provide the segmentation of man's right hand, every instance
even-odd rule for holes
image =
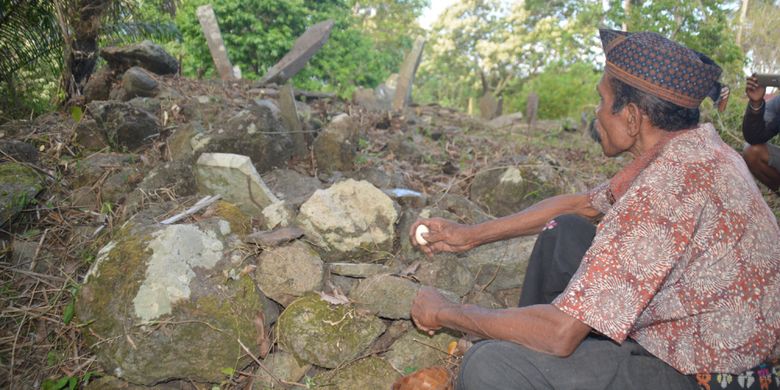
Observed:
[[[478,244],[472,241],[473,235],[469,233],[471,226],[462,224],[439,218],[417,220],[411,227],[409,234],[409,238],[413,246],[416,247],[429,257],[436,253],[443,252],[462,252],[476,247]],[[423,238],[427,241],[427,245],[420,245],[415,238],[415,231],[419,225],[426,225],[430,232],[423,234]]]
[[[766,87],[759,85],[754,72],[754,74],[746,79],[746,93],[750,101],[749,104],[754,108],[760,107],[761,103],[763,102],[764,96],[766,92]]]

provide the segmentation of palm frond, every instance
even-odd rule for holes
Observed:
[[[127,22],[120,22],[104,25],[101,34],[101,46],[108,45],[114,45],[133,42],[143,39],[150,39],[160,41],[168,41],[181,38],[181,34],[176,25],[170,22],[141,22],[129,21]]]
[[[59,28],[56,21],[53,5],[51,1],[21,0],[0,0],[0,78],[5,79],[21,68],[28,66],[43,58],[54,60],[61,58],[63,42]]]

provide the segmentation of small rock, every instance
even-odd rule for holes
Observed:
[[[202,153],[198,160],[195,168],[199,192],[205,194],[220,194],[227,200],[236,204],[246,213],[251,216],[262,214],[263,209],[278,201],[265,184],[255,169],[249,157],[235,154],[223,153]]]
[[[280,228],[270,232],[262,231],[253,233],[244,238],[245,242],[251,243],[267,247],[274,247],[299,238],[305,233],[300,228],[293,226],[288,227]]]
[[[75,142],[84,149],[90,151],[97,151],[109,147],[107,136],[103,130],[94,119],[84,119],[76,125],[75,131],[76,135]]]
[[[310,291],[321,290],[324,272],[323,263],[318,255],[305,243],[299,241],[286,246],[274,248],[263,252],[258,259],[258,266],[255,274],[256,280],[261,290],[270,298],[284,306],[288,305],[297,298]]]
[[[325,172],[342,171],[351,171],[354,167],[354,160],[357,154],[357,130],[353,121],[347,114],[342,114],[335,117],[331,122],[318,136],[315,140],[313,147],[318,169]]]
[[[283,388],[281,384],[277,382],[277,379],[282,381],[295,383],[299,381],[312,366],[298,361],[293,354],[283,351],[278,351],[270,354],[262,361],[265,368],[258,368],[255,372],[254,384],[252,388],[258,390],[272,389],[277,387]],[[266,369],[271,372],[269,374]]]
[[[0,226],[4,225],[24,209],[36,196],[43,189],[44,181],[41,175],[32,168],[18,163],[7,162],[5,163],[0,163]]]
[[[357,278],[364,278],[376,275],[390,273],[390,268],[382,264],[364,263],[329,263],[328,266],[329,271],[333,274]]]
[[[431,336],[415,328],[408,331],[402,336],[394,342],[385,356],[385,358],[393,367],[402,372],[412,372],[430,366],[443,364],[449,356],[446,352],[451,341],[455,341],[458,339],[445,331],[440,331]]]
[[[382,317],[394,319],[410,319],[410,310],[414,299],[420,286],[410,280],[386,274],[369,277],[363,280],[349,294],[350,299],[355,302],[358,307],[365,309]],[[392,300],[387,298],[392,296]]]
[[[317,375],[313,378],[314,384],[323,385],[327,384],[327,389],[340,390],[371,389],[388,389],[391,384],[401,376],[391,365],[381,358],[375,357],[367,357],[343,367]]]
[[[107,67],[103,67],[91,75],[84,88],[85,104],[94,101],[103,101],[108,100],[114,75],[112,71]]]

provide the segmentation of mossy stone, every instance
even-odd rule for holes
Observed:
[[[277,323],[277,333],[282,346],[301,360],[326,368],[335,368],[359,356],[387,327],[379,318],[358,313],[352,305],[332,305],[322,299],[316,294],[310,293],[292,302],[280,316]]]
[[[401,376],[389,363],[382,359],[377,357],[367,357],[341,368],[323,373],[314,377],[313,382],[319,387],[336,390],[373,389],[389,389],[394,382]]]
[[[22,164],[9,162],[0,164],[0,226],[3,225],[24,209],[35,197],[43,188],[43,179],[35,170]]]

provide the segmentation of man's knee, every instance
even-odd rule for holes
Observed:
[[[553,238],[558,239],[563,237],[572,236],[579,237],[584,232],[588,232],[592,231],[595,235],[595,225],[587,219],[578,215],[572,214],[566,214],[557,217],[550,221],[540,235],[540,238]]]
[[[752,169],[755,167],[768,164],[768,152],[766,144],[758,144],[756,145],[749,145],[745,147],[742,154],[743,158],[749,167]]]
[[[461,363],[456,390],[472,390],[517,388],[517,384],[525,384],[529,383],[522,373],[521,367],[522,359],[513,360],[513,369],[508,369],[509,361],[512,357],[507,354],[507,347],[520,347],[506,341],[488,340],[476,344],[469,349]],[[525,385],[519,388],[530,388]]]

